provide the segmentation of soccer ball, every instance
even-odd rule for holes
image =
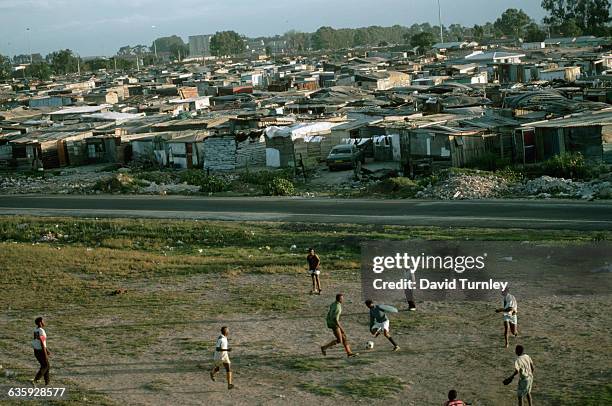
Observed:
[[[366,344],[366,349],[370,350],[373,349],[374,345],[374,342],[372,341],[368,341]]]

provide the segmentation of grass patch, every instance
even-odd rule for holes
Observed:
[[[332,388],[322,386],[310,383],[305,383],[298,385],[301,389],[308,392],[319,396],[330,397],[335,395],[336,391]]]
[[[155,392],[166,392],[168,389],[168,382],[160,379],[157,379],[142,385],[142,388],[148,391]]]
[[[290,293],[283,293],[280,287],[267,286],[263,287],[243,286],[245,287],[237,287],[230,289],[232,297],[225,311],[229,313],[254,312],[279,312],[294,311],[300,309],[304,302],[303,297]]]
[[[366,379],[350,379],[343,382],[339,387],[340,390],[345,393],[357,398],[382,399],[390,397],[402,391],[404,387],[404,383],[400,379],[393,377],[373,377]]]
[[[308,357],[295,357],[291,358],[287,357],[283,361],[284,366],[292,370],[303,372],[317,371],[321,371],[341,368],[341,366],[336,364],[330,359],[324,359]]]

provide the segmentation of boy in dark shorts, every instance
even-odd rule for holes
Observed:
[[[321,347],[321,352],[325,357],[327,349],[328,349],[338,344],[342,344],[348,357],[353,357],[359,355],[352,352],[347,340],[345,332],[340,323],[340,317],[342,310],[343,294],[336,294],[336,301],[330,305],[326,320],[327,323],[327,327],[331,329],[336,339]]]

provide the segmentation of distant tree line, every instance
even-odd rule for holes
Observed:
[[[80,67],[81,73],[92,72],[102,69],[108,69],[129,70],[136,67],[136,62],[120,58],[97,58],[84,61],[71,50],[67,49],[56,51],[49,54],[44,58],[40,56],[19,55],[13,58],[13,61],[6,56],[0,55],[0,80],[4,80],[12,78],[30,78],[42,80],[46,80],[50,79],[52,75],[61,75],[78,73]],[[13,65],[22,65],[22,68],[18,70],[13,70]]]
[[[522,10],[511,8],[506,10],[496,21],[470,27],[454,24],[443,27],[442,31],[445,42],[454,41],[491,39],[504,37],[511,38],[520,38],[529,42],[543,41],[547,36],[612,35],[610,12],[611,0],[542,0],[542,7],[548,14],[542,25],[531,18]],[[347,28],[337,29],[327,26],[321,27],[313,33],[304,33],[290,31],[279,38],[287,41],[287,47],[298,52],[306,49],[323,50],[333,50],[363,46],[383,46],[387,44],[409,44],[414,47],[427,47],[440,40],[440,27],[426,23],[414,24],[410,27],[397,25],[389,27],[374,26],[351,29]],[[270,38],[264,38],[264,42]]]
[[[542,25],[530,18],[523,10],[511,8],[506,10],[496,21],[470,27],[454,24],[441,28],[445,42],[469,40],[481,41],[490,38],[520,38],[529,42],[543,41],[547,36],[612,35],[610,11],[611,0],[541,0],[541,6],[547,13]],[[84,62],[69,49],[52,52],[44,58],[39,54],[15,56],[12,61],[7,57],[0,55],[0,79],[23,76],[45,80],[54,74],[64,74],[77,73],[79,66],[82,72],[95,71],[101,69],[114,69],[127,70],[135,68],[137,58],[147,66],[155,62],[154,52],[168,54],[178,59],[188,54],[188,45],[177,35],[156,39],[150,47],[143,45],[121,47],[117,53],[117,58],[109,59],[100,58]],[[267,44],[272,41],[285,41],[288,49],[298,52],[309,50],[334,50],[364,46],[385,46],[391,44],[404,44],[423,52],[440,39],[440,27],[426,23],[409,26],[396,25],[389,27],[374,26],[350,29],[346,28],[337,29],[327,26],[321,27],[312,34],[291,30],[281,36],[258,38]],[[244,53],[247,39],[234,31],[221,31],[211,37],[211,53],[216,56],[237,55]],[[15,73],[11,67],[16,64],[22,64],[27,67]],[[271,53],[271,49],[267,46],[267,52]]]

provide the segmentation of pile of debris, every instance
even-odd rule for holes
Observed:
[[[186,183],[174,184],[158,184],[153,182],[141,181],[149,184],[142,187],[136,191],[137,193],[166,195],[167,194],[190,194],[199,193],[201,187],[199,186],[190,185]]]
[[[457,173],[449,172],[445,178],[433,184],[429,184],[416,194],[416,198],[430,199],[453,200],[464,200],[477,199],[498,198],[507,195],[509,186],[507,181],[501,177],[489,174],[469,173]]]
[[[612,198],[612,182],[604,179],[599,179],[588,182],[573,181],[569,179],[557,178],[547,176],[543,176],[518,185],[512,188],[512,194],[525,197],[536,198],[571,198],[588,200],[599,199],[608,199]]]
[[[58,176],[48,175],[44,178],[40,177],[28,177],[16,176],[0,177],[0,193],[7,194],[51,193],[66,194],[76,194],[91,193],[92,186],[103,176],[87,174],[90,176]]]

